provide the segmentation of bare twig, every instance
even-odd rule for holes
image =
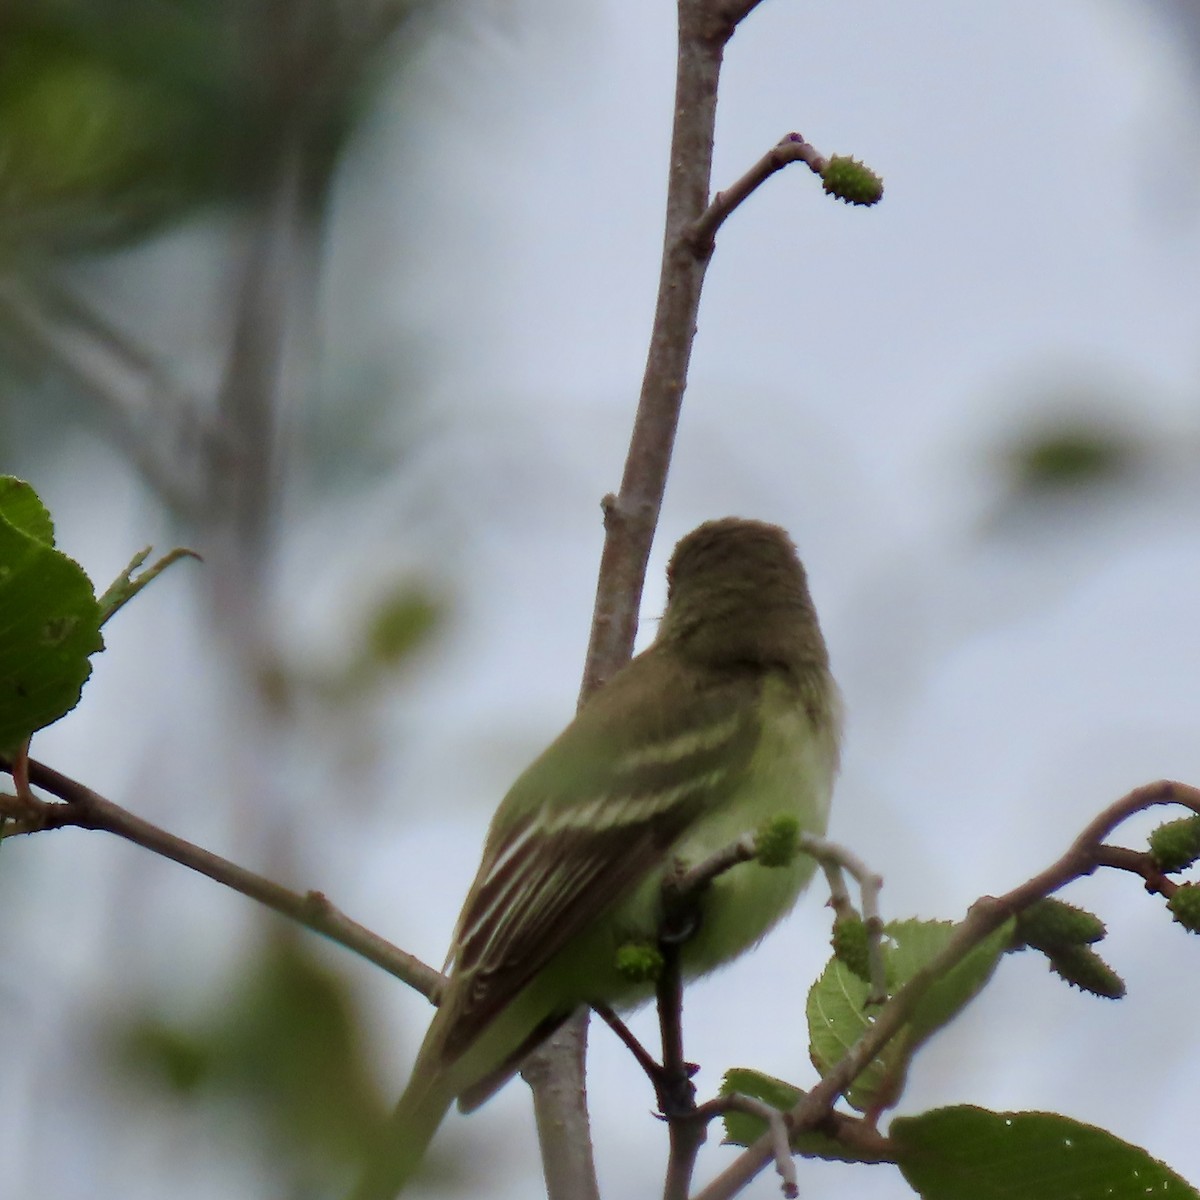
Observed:
[[[1170,899],[1178,889],[1180,885],[1166,876],[1148,851],[1136,851],[1126,847],[1103,844],[1097,851],[1098,865],[1119,869],[1135,874],[1142,878],[1146,890]]]
[[[319,891],[294,892],[141,819],[78,782],[33,759],[28,762],[28,781],[58,797],[63,803],[41,801],[31,795],[13,805],[12,814],[19,829],[8,828],[6,835],[71,827],[106,831],[155,852],[261,903],[369,960],[436,1003],[444,983],[443,975],[346,916]],[[19,764],[0,757],[0,769],[18,776]]]
[[[533,1093],[534,1113],[539,1136],[543,1173],[548,1200],[598,1200],[599,1196],[584,1085],[588,1009],[580,1010],[562,1026],[544,1046],[527,1058],[521,1072]]]
[[[856,856],[845,847],[811,834],[800,834],[799,848],[815,858],[822,868],[830,889],[832,906],[838,919],[857,916],[844,883],[843,872],[850,874],[859,885],[862,920],[866,929],[870,991],[867,1003],[880,1004],[886,999],[886,981],[881,945],[883,925],[879,909],[879,896],[883,882],[882,877],[872,871]]]
[[[718,850],[707,858],[674,878],[669,872],[664,884],[669,907],[693,899],[716,878],[736,866],[753,860],[757,853],[757,840],[754,834],[748,833]]]
[[[593,1009],[617,1036],[630,1052],[643,1070],[651,1080],[655,1080],[660,1067],[658,1063],[639,1041],[612,1008],[606,1005],[593,1005]]]
[[[711,0],[678,0],[679,34],[674,119],[670,156],[663,256],[655,313],[641,392],[619,492],[605,499],[605,543],[601,561],[591,635],[581,693],[586,698],[629,658],[633,645],[647,561],[658,520],[681,407],[708,257],[697,253],[689,232],[708,204],[718,83],[724,46],[733,29]]]
[[[784,1113],[768,1104],[749,1096],[735,1093],[718,1097],[697,1109],[697,1116],[708,1121],[731,1111],[735,1111],[758,1117],[767,1123],[775,1165],[781,1180],[783,1195],[791,1200],[799,1195],[796,1171],[790,1145],[789,1131]]]
[[[819,1131],[852,1155],[856,1161],[876,1163],[894,1162],[897,1156],[894,1143],[865,1118],[833,1110],[819,1126]],[[730,1111],[739,1111],[771,1120],[770,1114],[783,1119],[785,1112],[755,1098],[734,1092],[718,1097],[699,1106],[696,1111],[699,1118],[710,1122]],[[801,1147],[796,1152],[806,1156],[815,1156]],[[758,1105],[764,1105],[768,1112],[761,1111]],[[784,1128],[786,1133],[788,1123],[784,1119]]]
[[[740,17],[733,17],[713,0],[678,0],[678,48],[674,118],[669,164],[663,255],[657,300],[642,388],[619,493],[605,499],[605,536],[590,637],[580,692],[580,704],[631,657],[648,559],[665,488],[687,374],[707,256],[698,255],[687,234],[708,203],[719,74],[724,46]],[[574,1178],[547,1172],[548,1200],[594,1200],[599,1194],[587,1121],[582,1057],[578,1052],[586,1013],[535,1052],[524,1073],[527,1079],[556,1079],[554,1105],[537,1100],[538,1127],[544,1165],[561,1150],[563,1125],[578,1131],[568,1142],[575,1148]],[[737,6],[748,12],[752,3]]]
[[[722,20],[728,22],[731,27],[735,26],[745,19],[763,0],[727,0],[724,4],[718,5],[718,11]]]
[[[659,948],[665,962],[657,983],[656,995],[662,1043],[663,1061],[657,1087],[660,1109],[669,1124],[669,1153],[663,1193],[664,1200],[687,1200],[698,1154],[707,1137],[706,1122],[696,1119],[695,1088],[691,1077],[695,1070],[685,1060],[683,1045],[683,985],[680,957],[681,941],[672,939],[660,939]]]
[[[712,253],[716,234],[728,216],[768,179],[778,171],[793,162],[804,162],[816,174],[821,175],[828,161],[798,133],[789,133],[760,159],[740,178],[728,188],[718,192],[706,209],[689,230],[689,236],[697,253],[706,257]]]
[[[1133,790],[1103,811],[1079,835],[1063,856],[1037,875],[1000,897],[984,897],[974,903],[941,952],[915,974],[879,1012],[864,1035],[786,1117],[793,1134],[820,1126],[831,1114],[834,1104],[865,1068],[903,1027],[930,986],[957,965],[970,951],[1007,920],[1032,904],[1104,865],[1106,839],[1118,825],[1136,813],[1159,805],[1178,804],[1200,814],[1200,789],[1173,781],[1161,781]],[[698,1200],[730,1200],[772,1160],[775,1151],[769,1133],[757,1140],[693,1199]]]

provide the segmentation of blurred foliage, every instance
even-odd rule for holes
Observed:
[[[392,673],[436,630],[443,614],[443,605],[430,594],[407,583],[400,583],[383,595],[367,617],[361,642],[348,670],[348,677],[361,686],[383,675]]]
[[[295,715],[297,706],[314,699],[319,705],[319,727],[327,732],[333,719],[343,733],[347,721],[363,734],[364,708],[377,704],[379,690],[395,680],[409,664],[412,656],[440,630],[447,612],[444,600],[418,584],[398,580],[380,595],[355,629],[354,640],[339,657],[325,663],[316,662],[308,646],[295,656],[283,651],[264,659],[257,681],[261,697],[274,712]]]
[[[1111,483],[1128,476],[1135,463],[1136,448],[1130,436],[1099,424],[1080,420],[1027,431],[1008,450],[1008,470],[1015,486],[1022,493],[1044,493],[1058,490]]]
[[[284,928],[274,930],[229,995],[221,996],[205,1018],[177,1024],[148,1009],[123,1016],[109,1032],[113,1062],[130,1081],[153,1094],[166,1093],[190,1103],[233,1102],[252,1126],[253,1141],[271,1161],[286,1164],[297,1185],[343,1180],[381,1127],[390,1106],[375,1082],[363,1030],[366,1023],[345,979],[322,962],[307,935]]]
[[[303,155],[309,205],[321,203],[330,171],[363,102],[369,60],[389,42],[386,35],[415,4],[408,0],[338,4],[311,0],[8,0],[0,11],[0,257],[33,250],[74,251],[102,248],[137,238],[205,203],[239,203],[257,195],[280,154],[298,146]]]

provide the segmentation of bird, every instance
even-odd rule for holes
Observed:
[[[472,1112],[514,1075],[528,1055],[581,1005],[630,1008],[650,996],[654,984],[634,983],[615,961],[623,945],[656,944],[667,872],[703,860],[774,818],[790,815],[805,833],[824,834],[839,758],[842,707],[803,567],[788,533],[767,522],[730,517],[706,522],[678,541],[669,562],[667,603],[654,640],[583,703],[573,720],[513,784],[491,820],[480,864],[453,932],[444,990],[405,1090],[347,1200],[391,1200],[410,1179],[451,1103]],[[694,930],[677,950],[684,979],[706,974],[756,945],[791,908],[814,871],[814,860],[800,853],[783,867],[747,862],[717,876],[697,899]]]

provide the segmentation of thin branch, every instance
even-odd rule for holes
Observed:
[[[605,499],[605,543],[601,558],[590,638],[581,684],[580,704],[631,657],[647,564],[664,493],[686,380],[707,258],[696,254],[686,232],[708,205],[719,74],[724,46],[736,23],[714,21],[714,0],[678,0],[678,46],[674,118],[669,162],[663,256],[655,313],[641,392],[619,493]],[[554,1080],[554,1093],[547,1103],[535,1090],[538,1131],[550,1200],[598,1200],[599,1192],[587,1119],[581,1046],[587,1013],[533,1053],[524,1073],[527,1078]],[[551,1157],[563,1154],[563,1141],[575,1156],[572,1172],[549,1172]],[[561,1130],[569,1125],[576,1135],[564,1140]]]
[[[831,904],[839,919],[859,916],[851,903],[842,872],[850,874],[859,885],[863,920],[867,934],[868,972],[872,983],[868,1003],[879,1004],[886,999],[885,973],[881,945],[883,926],[879,911],[879,897],[883,878],[870,870],[861,859],[842,846],[812,834],[801,833],[797,845],[799,851],[815,859],[824,871],[831,893]],[[677,876],[668,875],[664,883],[664,902],[668,911],[685,908],[718,876],[739,865],[753,860],[758,854],[758,840],[756,834],[746,834]]]
[[[828,160],[799,134],[794,132],[788,134],[727,189],[717,192],[712,201],[690,229],[688,235],[696,252],[706,257],[712,253],[717,232],[730,214],[775,173],[794,162],[803,162],[818,176],[824,171]]]
[[[547,1200],[599,1200],[599,1194],[584,1084],[588,1009],[582,1007],[542,1046],[526,1059],[520,1073],[532,1090]]]
[[[822,868],[830,889],[832,906],[837,920],[858,916],[850,902],[842,872],[850,874],[858,883],[860,892],[861,916],[866,929],[868,968],[870,987],[867,1004],[880,1004],[886,999],[886,984],[882,948],[883,924],[879,908],[879,896],[883,882],[882,877],[869,869],[863,861],[847,849],[835,843],[811,834],[800,834],[799,848],[815,858]]]
[[[169,833],[131,813],[78,782],[33,759],[28,762],[29,782],[59,798],[63,803],[41,801],[31,796],[13,805],[11,813],[21,828],[6,830],[6,836],[69,827],[106,831],[172,860],[269,907],[367,959],[437,1003],[445,978],[438,972],[346,916],[319,891],[295,892]],[[18,765],[0,757],[0,769],[15,775]]]
[[[757,853],[757,837],[748,833],[718,850],[707,858],[674,878],[669,871],[664,882],[664,890],[669,908],[694,900],[702,890],[722,874],[739,865],[753,860]]]
[[[1163,872],[1152,854],[1147,851],[1137,851],[1124,847],[1105,844],[1098,849],[1096,858],[1098,865],[1126,871],[1137,875],[1143,880],[1145,888],[1150,893],[1160,895],[1169,900],[1181,886]]]
[[[718,84],[724,47],[733,27],[715,21],[713,0],[678,0],[679,33],[674,118],[669,164],[663,256],[654,318],[642,386],[619,493],[605,498],[605,538],[581,697],[588,696],[631,656],[647,563],[663,498],[687,377],[707,256],[698,254],[688,233],[708,205]]]
[[[691,1078],[696,1069],[686,1062],[683,1049],[683,983],[681,970],[679,941],[660,940],[659,947],[664,957],[664,967],[657,984],[656,995],[662,1043],[663,1060],[658,1085],[659,1104],[669,1128],[669,1155],[664,1181],[663,1200],[687,1200],[698,1154],[707,1137],[706,1122],[696,1119],[695,1088]]]
[[[652,1082],[656,1083],[660,1070],[660,1065],[638,1040],[632,1032],[610,1006],[597,1004],[592,1006],[592,1010],[604,1021],[631,1053],[642,1069]]]
[[[729,0],[718,8],[721,19],[728,22],[730,26],[735,26],[743,21],[764,0]]]
[[[905,1026],[923,995],[982,941],[1015,914],[1103,865],[1105,840],[1117,826],[1136,813],[1159,805],[1178,804],[1200,814],[1200,789],[1173,781],[1161,781],[1133,790],[1103,811],[1079,835],[1063,856],[1037,875],[1000,897],[984,897],[974,903],[941,952],[916,974],[880,1011],[865,1034],[786,1117],[793,1134],[820,1126],[833,1111],[833,1106],[863,1070]],[[730,1200],[772,1160],[774,1151],[769,1132],[758,1139],[696,1196],[693,1200]]]
[[[757,1117],[766,1122],[776,1169],[781,1179],[783,1195],[791,1200],[799,1195],[796,1170],[791,1151],[789,1132],[784,1113],[763,1101],[744,1095],[735,1093],[719,1097],[701,1106],[697,1111],[697,1116],[706,1121],[711,1120],[733,1111]]]
[[[874,1163],[896,1162],[897,1152],[894,1142],[882,1133],[868,1119],[835,1110],[820,1124],[819,1131],[850,1153],[856,1161]],[[787,1117],[783,1111],[755,1098],[735,1092],[720,1096],[697,1107],[697,1117],[710,1122],[730,1111],[739,1111],[762,1117],[766,1120]],[[795,1151],[805,1157],[822,1157],[819,1153],[796,1146]],[[765,1106],[766,1112],[759,1110],[760,1105]],[[786,1118],[782,1123],[787,1131]]]

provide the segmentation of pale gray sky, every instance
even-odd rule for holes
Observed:
[[[956,918],[978,894],[1009,888],[1055,857],[1093,813],[1133,785],[1167,775],[1199,783],[1197,392],[1200,236],[1195,92],[1184,60],[1140,3],[967,5],[768,0],[728,52],[716,160],[718,188],[790,130],[869,163],[886,178],[885,202],[869,212],[832,203],[800,166],[775,177],[722,230],[706,290],[690,387],[644,614],[661,610],[661,568],[674,540],[701,520],[736,512],[789,527],[807,563],[850,715],[832,832],[885,874],[887,914]],[[439,962],[492,808],[520,768],[569,719],[578,685],[600,540],[598,498],[616,486],[643,360],[658,263],[673,59],[669,4],[526,1],[490,5],[486,28],[437,40],[352,154],[332,224],[325,329],[330,359],[401,370],[416,331],[431,385],[411,419],[427,435],[392,481],[289,523],[279,619],[329,647],[346,612],[403,567],[418,564],[454,589],[455,620],[396,695],[383,731],[390,753],[348,783],[376,805],[349,829],[321,819],[323,791],[347,782],[296,753],[291,787],[319,826],[300,885],[321,887],[356,918]],[[1108,1128],[1200,1181],[1194,1126],[1197,1044],[1191,1002],[1200,951],[1132,881],[1091,881],[1071,894],[1110,921],[1107,955],[1131,986],[1121,1005],[1069,993],[1030,954],[1006,962],[985,998],[921,1056],[901,1112],[952,1103],[1059,1111]],[[236,857],[256,857],[219,812],[221,709],[181,570],[121,618],[79,713],[38,740],[40,755],[119,799],[169,795],[157,817]],[[49,1033],[147,956],[186,981],[210,978],[224,942],[239,937],[243,904],[163,863],[140,867],[156,897],[116,956],[88,937],[108,922],[69,903],[80,878],[118,889],[134,850],[93,846],[77,833],[38,844],[39,867],[59,881],[19,946],[59,987],[48,1011],[16,990],[33,1028],[0,1110],[20,1113],[15,1081],[36,1076],[60,1107],[76,1085]],[[752,1065],[808,1083],[803,996],[826,956],[827,919],[817,894],[752,957],[688,994],[688,1051],[713,1091],[725,1066]],[[1118,495],[1026,513],[1005,510],[994,441],[1034,416],[1061,379],[1111,395],[1151,444],[1148,470]],[[41,487],[59,518],[60,544],[103,578],[148,539],[170,540],[117,461],[79,447]],[[601,1030],[590,1089],[607,1195],[650,1194],[666,1150],[648,1087]],[[113,1128],[101,1133],[86,1172],[51,1167],[59,1197],[156,1195],[184,1161],[197,1178],[172,1193],[193,1198],[245,1194],[253,1179],[220,1177],[170,1119],[139,1151]],[[516,1085],[472,1120],[498,1156],[488,1192],[528,1197],[537,1167],[526,1097]],[[896,1200],[912,1194],[891,1168],[803,1167],[804,1196]],[[381,1066],[400,1090],[426,1012],[384,979],[373,982],[380,1016],[398,1029],[394,1061]],[[74,494],[66,481],[78,466],[109,481],[106,508]],[[0,1120],[0,1146],[38,1149],[33,1129]],[[710,1145],[702,1176],[729,1154]],[[769,1175],[746,1194],[777,1195]],[[388,112],[407,116],[402,141]]]

